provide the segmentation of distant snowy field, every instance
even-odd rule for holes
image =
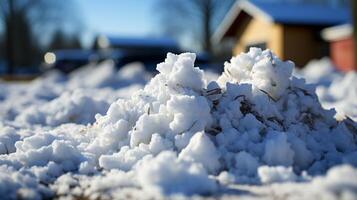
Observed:
[[[158,74],[153,78],[140,63],[133,63],[117,71],[112,62],[106,61],[98,65],[88,65],[72,73],[67,77],[55,72],[49,73],[29,83],[0,83],[0,199],[211,199],[234,199],[238,198],[246,199],[357,199],[357,123],[352,120],[357,120],[357,75],[355,71],[344,75],[335,71],[328,59],[311,62],[303,71],[293,73],[294,63],[280,61],[272,52],[253,48],[249,52],[238,56],[225,63],[223,74],[205,72],[194,66],[195,55],[189,53],[178,55],[168,54],[166,61],[157,65]],[[294,76],[305,77],[308,83]],[[325,109],[335,108],[337,112]]]

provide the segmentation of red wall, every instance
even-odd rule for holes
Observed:
[[[354,52],[354,42],[352,37],[350,37],[342,40],[332,41],[330,43],[330,55],[333,61],[337,68],[338,69],[342,71],[347,71],[356,70],[357,68],[355,63]]]

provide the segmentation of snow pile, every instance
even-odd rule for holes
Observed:
[[[51,129],[28,129],[3,127],[0,132],[0,143],[10,149],[0,156],[0,164],[20,176],[28,175],[34,184],[22,185],[18,179],[13,180],[12,184],[19,188],[26,188],[29,193],[47,197],[39,188],[44,187],[59,196],[72,196],[80,198],[130,198],[124,196],[135,192],[151,198],[180,195],[211,195],[225,191],[225,185],[246,183],[253,184],[293,181],[308,181],[314,185],[314,176],[324,174],[333,166],[344,164],[357,165],[357,152],[356,123],[352,121],[335,121],[333,110],[323,110],[314,92],[314,87],[306,84],[304,80],[291,76],[294,63],[281,61],[271,51],[252,48],[248,53],[241,54],[225,64],[224,73],[215,81],[206,82],[203,71],[194,66],[195,54],[187,53],[176,55],[168,53],[166,61],[157,65],[159,73],[143,88],[126,99],[120,99],[112,103],[105,114],[96,114],[94,123],[88,125],[68,124],[56,126],[64,121],[72,121],[63,116],[76,116],[80,113],[83,118],[73,118],[75,123],[90,122],[91,113],[87,116],[83,114],[88,106],[100,113],[108,104],[92,99],[81,93],[66,94],[65,100],[40,106],[37,111],[22,114],[15,119],[30,124],[37,123],[55,127]],[[347,188],[356,188],[355,181],[345,182],[346,176],[341,176],[340,187],[345,183]],[[357,170],[350,166],[346,173],[354,176]],[[14,193],[4,189],[3,197],[10,197]],[[351,189],[348,194],[357,197],[356,190]],[[330,178],[330,171],[327,178],[321,180],[327,183]],[[334,194],[340,191],[331,189]],[[57,109],[49,109],[52,105]],[[4,180],[10,180],[5,175]]]
[[[299,71],[296,71],[296,75],[299,76],[303,76],[309,84],[310,83],[316,83],[319,85],[329,86],[334,79],[341,77],[341,74],[338,72],[330,59],[326,57],[323,58],[319,60],[312,60],[303,68]]]
[[[296,73],[300,76],[306,78],[307,82],[312,83],[316,85],[316,92],[323,107],[327,109],[335,108],[337,112],[336,117],[338,119],[343,119],[348,117],[356,121],[357,119],[357,103],[355,99],[357,98],[357,74],[354,70],[345,74],[340,72],[336,71],[336,69],[328,58],[324,58],[320,60],[314,60],[309,63],[302,71]]]
[[[357,94],[357,72],[349,72],[342,77],[334,79],[329,87],[325,87],[321,86],[317,87],[316,91],[323,106],[328,109],[332,108],[336,109],[338,115],[335,117],[338,119],[344,118],[347,116],[356,121],[357,119],[357,100],[356,102]]]

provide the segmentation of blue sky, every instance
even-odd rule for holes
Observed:
[[[155,34],[155,27],[158,16],[154,12],[157,0],[87,0],[77,0],[78,4],[84,23],[90,32],[128,36],[138,36]]]

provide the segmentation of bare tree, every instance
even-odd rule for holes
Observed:
[[[159,2],[161,18],[161,22],[163,30],[166,34],[173,36],[181,40],[189,39],[188,43],[195,43],[204,51],[211,53],[213,49],[211,41],[211,36],[218,23],[219,19],[223,16],[232,4],[233,4],[234,0],[163,0]]]
[[[0,0],[0,20],[4,27],[5,49],[5,57],[7,61],[7,72],[11,75],[14,71],[15,66],[26,66],[35,65],[36,59],[38,60],[42,46],[40,44],[40,39],[46,35],[50,34],[49,28],[54,24],[57,26],[59,25],[58,21],[63,21],[64,17],[68,16],[68,13],[64,13],[65,7],[67,10],[70,0],[61,1],[51,0]]]

